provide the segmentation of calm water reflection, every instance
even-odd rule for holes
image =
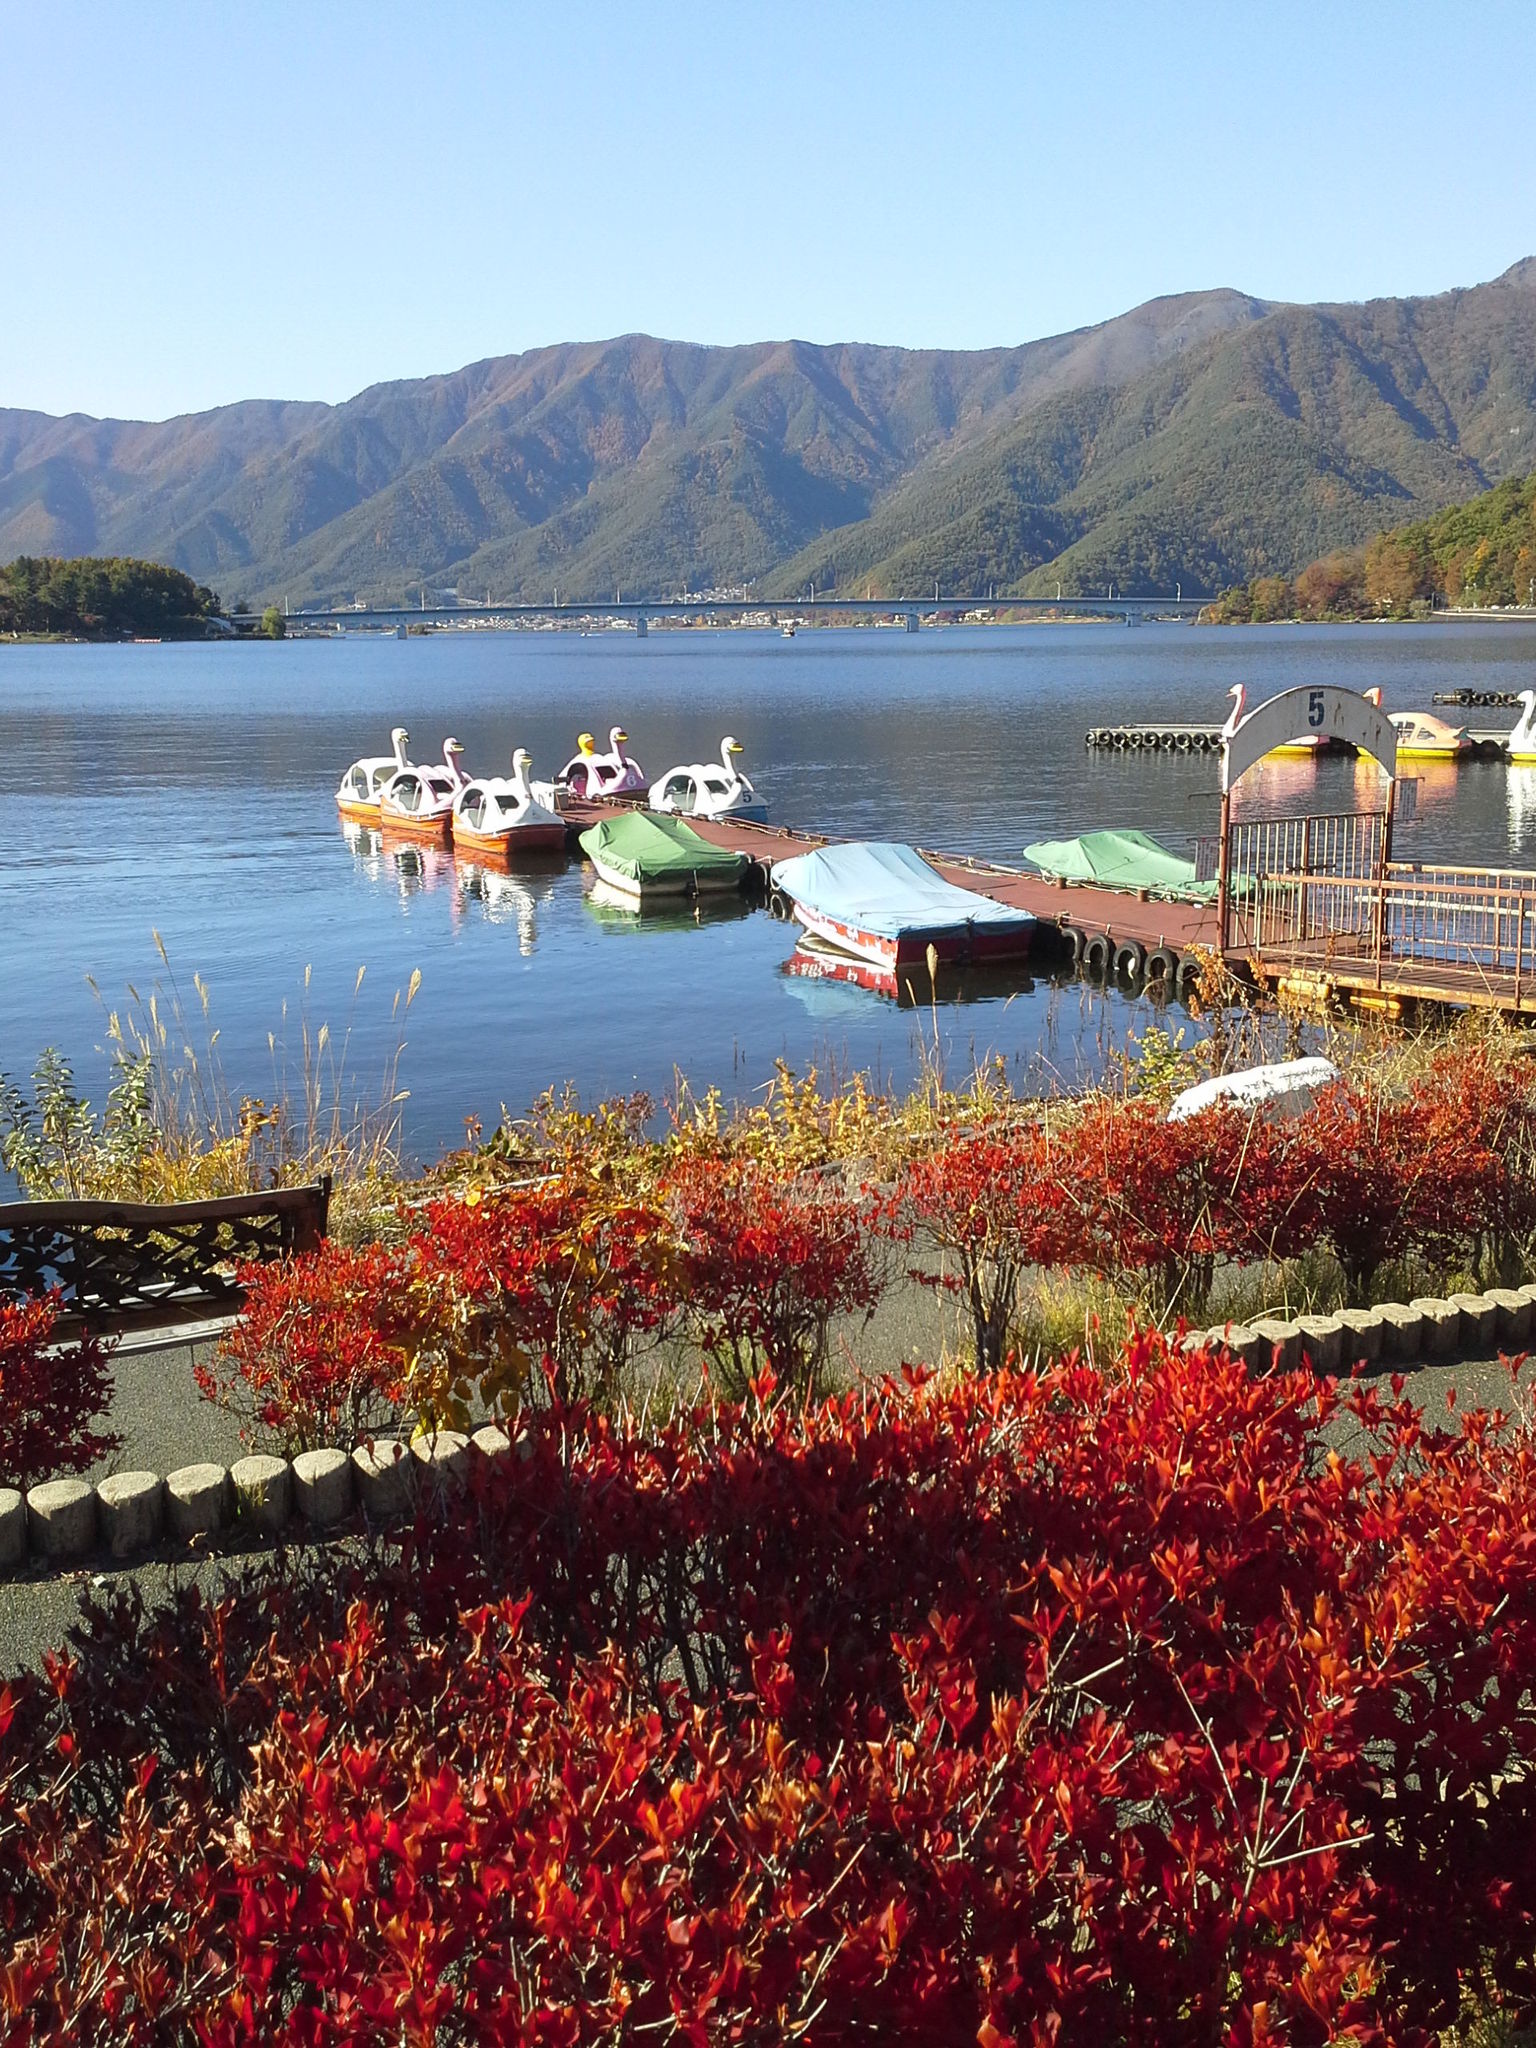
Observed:
[[[330,799],[340,768],[406,722],[423,758],[451,731],[465,742],[469,766],[501,766],[518,742],[548,771],[568,755],[575,731],[623,722],[648,773],[712,754],[731,730],[775,819],[1016,858],[1024,842],[1105,825],[1138,825],[1177,845],[1215,828],[1215,757],[1087,754],[1087,725],[1154,716],[1222,719],[1235,680],[1259,697],[1301,680],[1384,685],[1388,709],[1427,705],[1436,688],[1523,688],[1536,668],[1536,632],[1523,626],[1236,630],[1082,627],[755,635],[495,635],[230,647],[0,648],[0,910],[12,970],[0,987],[0,1069],[26,1071],[47,1043],[68,1048],[99,1087],[104,1014],[85,982],[92,974],[110,1001],[163,975],[150,934],[157,927],[188,993],[194,968],[210,983],[226,1071],[236,1089],[271,1089],[267,1031],[293,1027],[308,963],[310,1017],[353,1022],[350,1058],[361,1088],[373,1087],[394,1041],[390,997],[421,969],[404,1067],[410,1141],[423,1153],[453,1140],[470,1112],[488,1119],[569,1077],[588,1095],[640,1086],[665,1093],[676,1070],[737,1092],[760,1084],[777,1057],[906,1080],[936,1031],[932,1014],[903,1012],[861,990],[783,973],[794,933],[761,914],[637,921],[599,900],[576,862],[509,877],[419,846],[398,850],[338,826]],[[1001,1052],[1020,1075],[1092,1071],[1150,1015],[1143,1005],[1040,985],[1013,995],[987,988],[937,1014],[939,1047],[954,1066]],[[1408,856],[1536,865],[1536,769],[1422,769],[1418,817],[1400,841]],[[1258,772],[1246,802],[1268,809],[1349,807],[1374,771],[1367,764],[1284,762]],[[1475,726],[1513,723],[1498,712],[1468,714]]]

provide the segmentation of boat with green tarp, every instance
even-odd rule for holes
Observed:
[[[580,834],[579,845],[602,880],[613,888],[640,900],[727,891],[740,887],[748,867],[747,857],[712,844],[680,819],[634,810],[604,820]]]
[[[1124,829],[1093,831],[1068,840],[1035,843],[1024,848],[1024,856],[1052,878],[1119,891],[1147,891],[1149,895],[1199,902],[1215,899],[1216,880],[1198,880],[1195,863],[1177,856],[1141,830]]]

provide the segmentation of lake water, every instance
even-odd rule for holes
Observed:
[[[1236,680],[1256,699],[1303,680],[1384,686],[1388,709],[1426,706],[1437,688],[1520,688],[1536,680],[1536,631],[1523,625],[1240,629],[1086,626],[889,631],[571,634],[493,633],[228,646],[0,647],[0,909],[8,970],[0,986],[0,1070],[23,1076],[48,1044],[68,1051],[98,1098],[105,1077],[103,1004],[168,981],[151,934],[158,929],[189,1003],[194,970],[206,981],[231,1091],[272,1094],[271,1031],[297,1061],[300,1011],[352,1034],[347,1063],[360,1093],[372,1094],[397,1035],[390,1000],[420,970],[401,1070],[410,1150],[423,1157],[460,1138],[464,1117],[522,1111],[542,1089],[571,1080],[588,1100],[638,1087],[665,1096],[676,1072],[740,1095],[763,1083],[775,1059],[906,1083],[936,1032],[951,1073],[1001,1053],[1019,1081],[1081,1078],[1157,1014],[1143,1001],[1047,983],[916,1014],[866,992],[786,975],[795,930],[757,911],[707,921],[635,919],[594,906],[578,860],[534,878],[494,876],[435,852],[377,853],[349,844],[332,806],[340,771],[355,756],[387,751],[390,726],[408,725],[416,758],[435,759],[447,733],[464,741],[468,766],[502,771],[517,743],[549,774],[572,752],[576,732],[623,723],[648,774],[713,755],[729,730],[775,821],[1017,859],[1025,841],[1135,824],[1180,847],[1217,824],[1217,757],[1088,754],[1087,725],[1146,717],[1222,720]],[[1480,764],[1425,775],[1403,855],[1529,865],[1536,856],[1536,771]],[[1244,795],[1264,807],[1347,808],[1357,771],[1350,763],[1263,768]],[[1513,713],[1472,712],[1472,725],[1510,724]]]

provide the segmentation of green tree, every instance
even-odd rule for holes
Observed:
[[[284,616],[275,605],[269,605],[262,614],[261,629],[266,636],[275,640],[285,637],[286,626]]]

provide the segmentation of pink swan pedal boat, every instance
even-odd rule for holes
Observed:
[[[458,763],[464,749],[455,738],[445,739],[443,763],[424,767],[412,763],[399,770],[384,787],[380,797],[379,820],[382,830],[391,835],[442,841],[450,835],[454,800],[467,780]]]

